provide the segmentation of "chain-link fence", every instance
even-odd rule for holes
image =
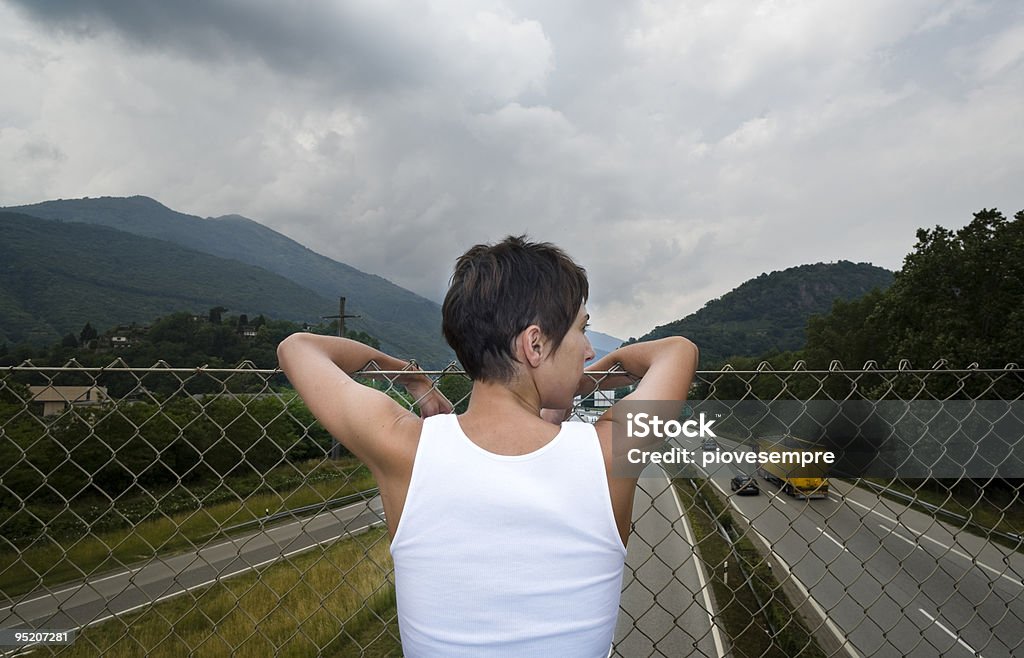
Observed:
[[[278,371],[239,368],[131,368],[117,361],[105,368],[17,366],[0,370],[0,618],[1,652],[73,655],[370,655],[400,655],[392,571],[380,502],[371,475],[321,429]],[[1024,395],[1024,370],[881,368],[811,370],[701,371],[685,413],[713,412],[718,435],[676,444],[693,462],[648,467],[638,486],[614,654],[624,656],[1009,656],[1024,653],[1023,477],[1013,462],[997,460],[990,472],[940,445],[944,467],[965,466],[910,479],[900,475],[903,462],[876,464],[857,473],[795,473],[723,456],[764,453],[764,441],[845,440],[903,459],[907,452],[877,450],[950,428],[940,413],[951,405],[997,404],[978,422],[955,419],[956,431],[991,465],[990,446],[1008,457],[1019,451],[1016,413]],[[471,388],[461,370],[427,372],[461,410]],[[574,411],[580,420],[592,419],[614,400],[598,393],[585,398]],[[389,372],[366,381],[414,408]],[[14,632],[71,631],[71,636],[18,635]]]

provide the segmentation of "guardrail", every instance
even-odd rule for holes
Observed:
[[[373,487],[363,491],[317,503],[290,509],[272,514],[268,513],[263,517],[223,528],[222,533],[230,534],[255,527],[263,527],[283,519],[300,520],[311,513],[316,514],[360,501],[367,501],[379,495],[379,488]]]
[[[861,480],[859,484],[869,488],[888,497],[897,499],[911,506],[923,508],[936,517],[941,517],[953,522],[961,528],[969,529],[983,536],[1002,539],[1009,543],[1014,550],[1020,551],[1024,545],[1024,535],[1016,533],[1005,532],[979,524],[964,516],[917,498],[867,480]]]

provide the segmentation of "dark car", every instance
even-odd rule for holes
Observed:
[[[715,439],[707,438],[709,439],[704,439],[701,446],[702,450],[710,451],[715,450],[719,450],[719,446]]]
[[[745,475],[739,475],[732,478],[730,485],[731,490],[737,493],[737,495],[759,495],[759,487],[756,481],[751,476]]]

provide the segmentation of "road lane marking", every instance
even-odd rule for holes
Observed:
[[[1021,587],[1024,587],[1024,582],[1006,575],[1004,571],[1000,571],[982,562],[975,557],[960,551],[950,546],[948,546],[922,533],[917,533],[913,529],[909,529],[920,537],[937,544],[947,550],[994,574],[999,576]]]
[[[708,480],[714,486],[721,492],[723,496],[730,500],[735,508],[735,504],[732,499],[733,497],[727,493],[725,491],[719,484],[709,477]]]
[[[63,593],[82,589],[87,585],[91,585],[118,577],[133,574],[148,565],[145,564],[126,571],[121,571],[101,578],[70,586],[57,591],[37,596],[31,599],[20,601],[4,607],[0,607],[0,612],[11,610],[16,607],[28,604],[48,598],[57,596]]]
[[[937,626],[975,656],[981,658],[981,654],[974,649],[956,634],[924,610],[919,607],[919,611]]]
[[[889,536],[893,536],[909,544],[915,548],[921,549],[923,550],[919,543],[913,541],[896,532],[894,528],[890,528],[879,523],[878,526],[889,534]]]
[[[873,513],[894,524],[895,525],[906,525],[899,521],[882,513],[855,500],[849,498],[844,502],[852,503],[859,506],[871,513]]]
[[[687,519],[684,513],[673,482],[666,474],[665,476],[669,486],[672,491],[682,525],[691,549],[691,553],[703,595],[716,649],[719,658],[724,658],[726,654],[719,630],[713,612],[713,605],[710,598],[709,588],[704,574],[702,561],[697,558],[696,549],[697,545],[693,536]]]
[[[849,552],[847,548],[841,543],[828,534],[828,533],[821,528],[816,526],[816,530],[820,533],[820,535],[825,537],[831,541],[845,552]]]
[[[920,539],[926,539],[938,545],[947,551],[952,553],[998,576],[1007,580],[1020,587],[1024,587],[1024,582],[1007,575],[1004,571],[1000,571],[978,560],[974,557],[936,540],[922,533],[920,533],[910,528],[906,528]],[[905,541],[911,541],[904,538],[893,529],[879,524],[880,527]],[[914,545],[921,547],[919,543],[914,542]]]
[[[984,569],[1021,587],[1024,587],[1024,582],[1006,575],[1004,572],[994,568],[982,562],[975,557],[962,552],[910,527],[905,523],[897,520],[873,509],[855,500],[848,498],[845,502],[850,502],[855,504],[876,515],[880,516],[894,525],[902,527],[913,533],[917,536],[928,540]],[[886,528],[887,532],[892,530]]]

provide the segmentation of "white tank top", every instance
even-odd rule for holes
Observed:
[[[564,423],[555,439],[532,453],[516,456],[496,455],[476,445],[464,434],[455,414],[435,415],[424,420],[404,509],[392,545],[400,632],[405,655],[411,658],[442,656],[451,657],[543,656],[604,658],[609,654],[619,607],[625,551],[614,520],[602,452],[594,426],[581,422]]]

